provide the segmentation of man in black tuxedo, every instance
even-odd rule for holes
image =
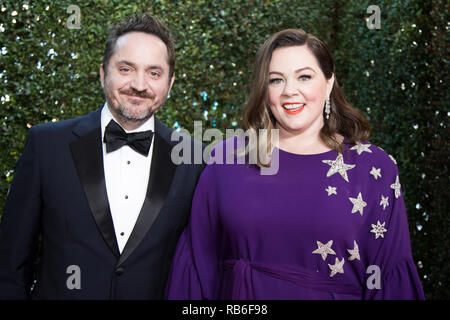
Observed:
[[[171,157],[172,148],[180,141],[171,141],[172,130],[160,122],[154,115],[167,98],[174,80],[174,44],[167,28],[156,19],[148,15],[136,16],[116,25],[110,31],[100,71],[101,82],[106,96],[106,105],[91,113],[75,119],[38,125],[30,129],[23,155],[17,164],[13,181],[8,194],[0,227],[0,299],[24,299],[29,297],[39,299],[161,299],[177,240],[187,221],[193,193],[204,164],[174,164]],[[37,271],[33,270],[38,247],[41,247]],[[190,140],[188,145],[198,149],[199,143]],[[34,272],[38,278],[33,284]]]

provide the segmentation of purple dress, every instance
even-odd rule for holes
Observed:
[[[166,298],[171,299],[373,299],[424,299],[423,291],[412,256],[406,213],[395,160],[381,149],[369,143],[363,142],[353,145],[345,143],[342,155],[334,151],[311,155],[298,155],[279,150],[279,169],[276,175],[261,175],[259,168],[254,165],[209,163],[201,175],[194,197],[190,221],[179,239],[166,290]],[[215,149],[227,147],[236,140],[229,139],[218,144]]]

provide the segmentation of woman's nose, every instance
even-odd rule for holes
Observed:
[[[283,89],[283,94],[288,96],[295,95],[299,93],[299,89],[298,88],[293,81],[286,81],[286,83]]]

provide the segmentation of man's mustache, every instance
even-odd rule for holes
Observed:
[[[153,96],[149,94],[145,91],[139,91],[131,89],[127,89],[129,90],[122,90],[118,91],[122,94],[123,94],[131,96],[135,96],[143,98],[153,98]]]

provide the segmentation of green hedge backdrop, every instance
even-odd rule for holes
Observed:
[[[243,1],[238,0],[220,1],[121,1],[117,0],[65,1],[54,0],[28,1],[0,0],[0,120],[1,130],[0,153],[0,207],[3,208],[8,187],[14,175],[14,166],[21,154],[28,129],[37,123],[62,120],[85,114],[101,106],[104,102],[98,71],[109,26],[115,21],[139,11],[152,13],[167,24],[176,38],[176,79],[171,95],[158,116],[170,126],[187,128],[192,133],[194,120],[202,121],[203,129],[215,127],[222,130],[239,127],[255,53],[269,35],[285,28],[302,28],[314,34],[327,43],[336,61],[336,74],[351,103],[365,113],[372,125],[371,142],[381,147],[396,158],[399,166],[403,193],[406,201],[414,258],[428,299],[449,299],[449,205],[448,189],[449,131],[448,127],[449,109],[449,2],[442,0],[357,1],[329,0],[292,1],[263,0]],[[365,10],[375,3],[381,10],[380,29],[368,29],[367,20],[372,15]],[[79,28],[71,28],[77,22],[76,11],[68,10],[72,4],[79,9]]]

